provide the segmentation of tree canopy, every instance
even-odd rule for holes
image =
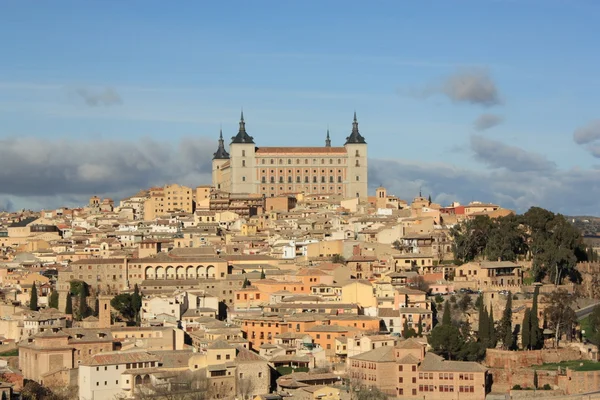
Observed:
[[[581,232],[563,216],[538,207],[532,207],[524,215],[510,215],[493,219],[486,216],[477,216],[454,226],[450,232],[453,239],[453,250],[456,263],[464,263],[479,259],[511,261],[515,261],[520,258],[528,258],[532,259],[534,280],[539,281],[546,277],[555,284],[559,284],[566,278],[577,282],[579,278],[575,268],[577,262],[591,259],[595,256],[584,244]]]
[[[136,313],[133,302],[133,295],[129,293],[122,293],[115,296],[110,302],[111,306],[121,314],[121,316],[131,322],[133,322],[136,316]]]

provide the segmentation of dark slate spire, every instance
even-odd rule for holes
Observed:
[[[222,128],[220,131],[219,143],[217,151],[213,154],[213,159],[229,159],[230,157],[229,153],[225,150],[224,142],[222,132]]]
[[[243,114],[242,110],[239,125],[239,129],[238,134],[234,137],[232,139],[232,143],[250,144],[254,144],[253,137],[249,136],[246,131],[245,127],[245,123]]]
[[[352,131],[350,136],[346,138],[346,143],[344,144],[366,144],[366,142],[363,136],[359,133],[356,112],[354,112],[354,115]]]
[[[329,127],[327,130],[327,134],[325,143],[325,147],[331,147],[331,141],[329,131]]]

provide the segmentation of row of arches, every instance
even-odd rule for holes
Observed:
[[[172,279],[191,279],[214,278],[216,277],[216,269],[214,265],[202,266],[172,266],[146,266],[144,273],[144,278],[147,280],[152,280],[159,279],[157,280]]]

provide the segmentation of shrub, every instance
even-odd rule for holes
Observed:
[[[513,386],[512,389],[513,390],[522,390],[522,387],[518,384],[517,384]]]
[[[444,300],[442,295],[441,294],[437,294],[434,299],[435,299],[435,302],[439,304],[443,303]]]
[[[542,388],[544,390],[552,390],[552,388],[550,384],[546,383]]]
[[[456,303],[457,299],[455,295],[451,295],[449,300],[450,300],[451,303]]]

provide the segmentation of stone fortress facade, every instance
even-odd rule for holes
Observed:
[[[364,138],[359,132],[356,112],[354,116],[351,134],[347,137],[343,146],[332,147],[328,130],[324,147],[260,147],[255,144],[254,138],[247,133],[242,111],[237,135],[233,137],[227,152],[221,131],[218,148],[213,157],[212,174],[213,186],[216,190],[232,193],[258,194],[270,197],[299,193],[312,194],[337,194],[346,198],[357,197],[365,200],[368,194],[367,159],[367,144]]]

